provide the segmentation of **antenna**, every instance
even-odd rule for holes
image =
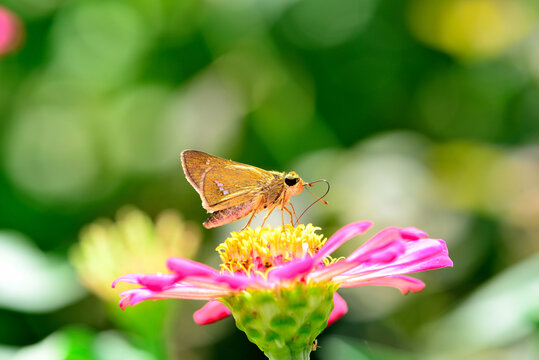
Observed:
[[[298,225],[301,218],[316,202],[320,201],[326,205],[328,205],[328,202],[322,199],[329,193],[330,189],[330,185],[328,181],[324,179],[320,179],[309,183],[304,184],[312,188],[313,184],[321,182],[325,182],[327,186],[327,189],[323,196],[319,197],[312,193],[309,189],[305,187],[306,190],[314,196],[317,200],[316,200],[305,209],[297,220],[296,226]]]

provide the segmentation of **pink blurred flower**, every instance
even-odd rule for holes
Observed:
[[[6,54],[11,52],[18,48],[22,40],[23,36],[23,30],[21,22],[17,16],[9,10],[4,7],[0,6],[0,55]]]
[[[452,266],[445,242],[440,239],[432,239],[424,232],[415,228],[402,228],[392,227],[382,230],[345,258],[333,259],[329,256],[345,242],[367,231],[372,225],[370,221],[360,221],[343,227],[327,240],[318,241],[322,236],[313,233],[318,229],[310,225],[272,229],[247,229],[241,233],[234,233],[221,247],[221,258],[227,260],[220,271],[198,262],[181,258],[169,258],[167,265],[172,274],[133,274],[122,276],[113,283],[113,287],[119,282],[133,283],[141,287],[121,292],[120,307],[124,309],[146,300],[174,298],[183,299],[208,300],[207,304],[194,314],[194,321],[199,324],[208,324],[229,316],[231,312],[220,300],[242,292],[290,288],[299,283],[309,286],[344,288],[370,285],[395,287],[404,293],[421,291],[425,286],[423,282],[405,274]],[[347,312],[347,305],[343,298],[335,292],[333,296],[334,307],[328,320],[328,326]],[[248,248],[254,242],[266,236],[270,238],[260,248]],[[273,241],[270,236],[278,236],[278,240]],[[284,232],[286,240],[280,237]]]

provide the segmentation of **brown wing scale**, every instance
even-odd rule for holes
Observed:
[[[229,160],[223,159],[200,151],[192,150],[186,150],[182,152],[181,157],[182,166],[187,179],[198,192],[202,189],[202,181],[205,173],[211,168],[215,166],[223,166],[227,164],[234,164],[234,162]]]
[[[234,165],[223,168],[216,167],[209,170],[205,175],[203,188],[202,192],[208,205],[212,211],[222,210],[222,209],[242,203],[252,198],[257,197],[267,188],[271,187],[272,183],[276,178],[269,172],[260,172],[256,168],[252,169]]]

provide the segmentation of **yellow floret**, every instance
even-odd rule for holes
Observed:
[[[312,255],[316,254],[327,240],[323,235],[314,233],[321,228],[315,227],[311,224],[305,225],[301,224],[296,227],[287,225],[273,229],[269,228],[259,228],[253,229],[249,227],[240,232],[232,232],[230,237],[218,246],[216,250],[218,251],[222,262],[221,267],[222,271],[237,272],[244,272],[249,273],[256,266],[255,270],[260,270],[260,264],[267,270],[275,265],[291,261],[298,258],[302,258],[306,255]]]

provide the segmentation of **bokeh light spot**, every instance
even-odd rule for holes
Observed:
[[[358,33],[368,22],[372,15],[378,2],[377,0],[364,0],[360,1],[352,0],[336,0],[332,1],[320,0],[304,0],[298,2],[290,7],[285,17],[284,23],[285,31],[288,37],[298,45],[306,47],[326,47],[338,45],[350,39]]]
[[[22,41],[23,37],[23,27],[21,22],[19,18],[12,12],[6,8],[0,5],[0,56],[12,52],[17,49],[20,45]]]
[[[28,193],[43,200],[70,201],[76,201],[78,197],[90,190],[92,185],[96,182],[99,171],[91,137],[88,128],[74,109],[43,105],[39,107],[27,109],[19,114],[7,135],[7,140],[5,144],[5,162],[8,173],[14,183]],[[60,140],[62,147],[57,146]]]
[[[518,0],[442,0],[438,1],[424,0],[416,0],[411,3],[409,14],[409,23],[413,33],[421,40],[456,57],[464,59],[479,59],[496,57],[521,40],[537,25],[538,13],[526,1]]]
[[[0,232],[0,271],[3,275],[0,279],[0,306],[11,309],[28,312],[45,312],[52,311],[67,305],[81,298],[85,293],[84,289],[78,283],[73,270],[67,262],[45,255],[25,238],[17,234],[8,232]]]

